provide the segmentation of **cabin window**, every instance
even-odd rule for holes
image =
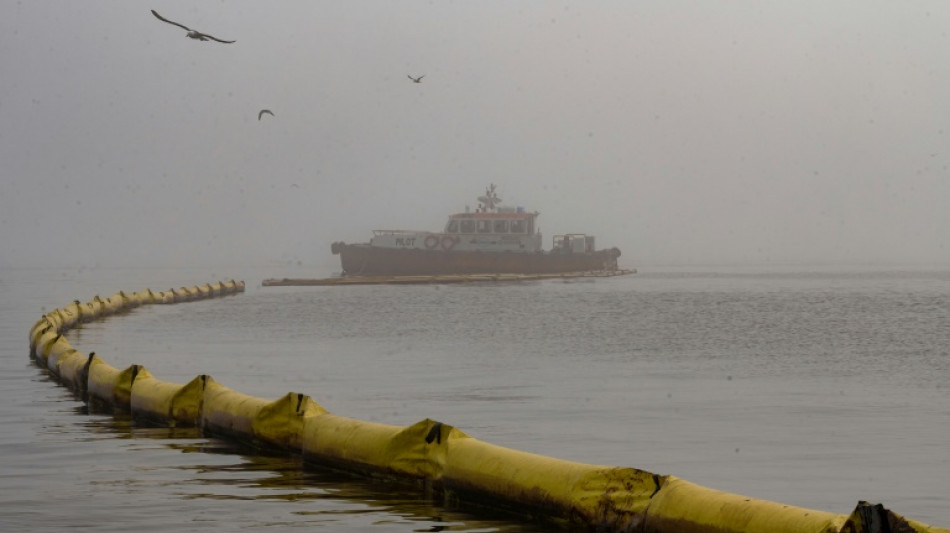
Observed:
[[[491,233],[491,220],[478,220],[477,231],[479,233]]]
[[[519,219],[515,220],[512,220],[510,226],[510,232],[513,233],[520,234],[525,233],[526,228],[526,224],[524,219]]]
[[[508,233],[508,220],[495,220],[493,226],[493,233]]]
[[[471,219],[462,219],[460,225],[461,233],[475,233],[475,221]]]
[[[459,225],[458,220],[453,219],[449,221],[446,227],[446,233],[458,233],[459,231]]]

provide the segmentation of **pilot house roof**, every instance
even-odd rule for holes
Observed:
[[[537,212],[468,212],[449,215],[449,219],[531,219],[536,217],[540,214]]]

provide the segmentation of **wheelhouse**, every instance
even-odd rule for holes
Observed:
[[[535,222],[538,213],[527,213],[522,210],[511,209],[511,212],[502,207],[498,212],[486,213],[482,212],[451,214],[443,232],[450,234],[480,234],[513,235],[530,235],[536,233]]]

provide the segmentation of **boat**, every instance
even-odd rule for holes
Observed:
[[[443,232],[400,230],[374,230],[369,243],[350,244],[338,242],[331,243],[331,253],[340,255],[343,276],[392,275],[397,276],[475,274],[546,274],[580,272],[618,271],[617,260],[621,254],[618,248],[595,250],[595,236],[582,233],[554,235],[551,250],[545,251],[542,245],[542,235],[537,225],[538,211],[529,212],[522,207],[503,207],[492,183],[478,199],[478,207],[472,213],[467,205],[464,212],[449,215]]]

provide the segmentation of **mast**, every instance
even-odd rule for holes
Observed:
[[[486,190],[485,195],[478,197],[479,203],[478,212],[497,212],[497,207],[501,203],[501,198],[497,196],[495,190],[496,186],[492,183]]]

